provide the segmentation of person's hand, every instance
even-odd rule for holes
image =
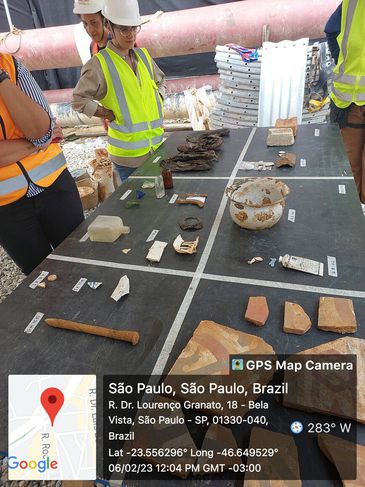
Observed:
[[[105,131],[108,131],[109,125],[109,120],[105,119],[103,119],[103,124]]]
[[[111,121],[113,121],[115,118],[113,111],[105,108],[101,106],[99,106],[96,111],[95,114],[95,116]]]

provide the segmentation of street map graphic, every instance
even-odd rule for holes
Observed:
[[[92,375],[9,375],[9,450],[8,473],[9,480],[94,480],[96,476],[96,376]]]

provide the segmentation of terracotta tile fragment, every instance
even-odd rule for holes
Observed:
[[[251,463],[259,463],[262,467],[262,472],[270,472],[270,476],[271,480],[255,480],[261,474],[246,472],[243,487],[301,487],[300,472],[297,447],[294,440],[291,436],[261,428],[253,427],[251,432],[249,448],[259,449],[266,448],[278,448],[278,453],[273,457],[251,457]],[[288,478],[297,480],[284,480]]]
[[[301,306],[295,303],[287,302],[286,300],[285,305],[284,318],[284,322],[283,331],[287,333],[291,333],[301,335],[305,333],[310,329],[311,325],[311,321],[309,317]]]
[[[284,381],[289,382],[289,394],[283,395],[283,406],[306,411],[316,412],[328,415],[353,419],[361,423],[365,423],[365,340],[349,336],[337,339],[306,350],[295,355],[303,364],[307,355],[318,355],[321,361],[320,356],[357,355],[357,386],[349,387],[348,381],[353,380],[353,372],[347,381],[343,373],[337,375],[334,371],[320,374],[313,372],[311,377],[311,371],[297,373],[285,372]],[[329,381],[329,375],[333,378]]]
[[[339,333],[355,333],[357,330],[357,323],[352,300],[345,298],[320,297],[318,316],[318,328],[325,331],[329,331]]]
[[[364,445],[352,443],[336,436],[328,434],[319,434],[317,439],[319,448],[328,459],[328,460],[334,464],[340,476],[344,487],[363,487],[365,484],[365,449]],[[357,470],[356,480],[343,480],[353,478],[353,477],[355,467]]]
[[[294,137],[296,137],[297,133],[297,117],[291,117],[293,118],[285,119],[277,119],[275,124],[275,128],[291,128],[293,132]]]
[[[269,314],[269,310],[266,298],[267,297],[261,296],[257,297],[250,297],[248,303],[245,315],[245,319],[250,322],[258,326],[263,326],[266,322],[268,318]]]
[[[199,394],[189,393],[185,394],[179,393],[179,381],[186,380],[186,376],[202,376],[198,383],[209,387],[209,382],[213,380],[220,384],[230,384],[237,381],[244,385],[249,394],[245,399],[245,407],[234,410],[225,407],[227,403],[223,400],[222,409],[218,409],[213,405],[201,408],[207,412],[222,415],[230,415],[236,413],[242,417],[249,409],[249,401],[257,399],[258,395],[253,393],[252,383],[257,382],[266,384],[272,379],[272,371],[261,370],[247,374],[241,373],[231,373],[230,355],[250,354],[255,355],[271,355],[273,362],[276,358],[273,348],[261,338],[229,327],[218,324],[212,321],[205,320],[200,322],[193,335],[182,351],[166,377],[165,383],[170,384],[176,392],[175,399],[203,402],[221,401],[223,395],[212,393],[207,389],[205,393]],[[233,394],[230,400],[238,400],[242,402],[242,395]]]
[[[287,166],[294,167],[296,164],[297,156],[295,153],[285,152],[284,154],[280,156],[278,160],[275,163],[276,167],[279,168],[283,166]]]
[[[274,354],[273,348],[261,338],[254,335],[242,332],[229,327],[218,324],[212,321],[205,320],[200,322],[193,335],[180,354],[169,373],[175,375],[198,375],[202,374],[209,375],[226,375],[230,373],[229,355],[250,354],[265,354],[269,355]]]

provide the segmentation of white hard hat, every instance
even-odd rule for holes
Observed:
[[[117,25],[128,26],[136,26],[141,25],[142,21],[139,10],[138,0],[104,0],[104,6],[102,12],[103,16],[107,19],[113,23]]]
[[[104,0],[75,0],[74,5],[73,13],[76,14],[80,15],[85,14],[93,14],[99,12],[103,9],[104,4]]]

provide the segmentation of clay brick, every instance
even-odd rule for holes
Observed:
[[[258,326],[263,326],[266,322],[268,318],[269,314],[269,310],[267,302],[266,297],[261,296],[257,297],[250,297],[248,303],[245,315],[245,319],[250,322]]]
[[[305,312],[301,306],[295,303],[285,302],[284,321],[283,332],[297,334],[301,335],[305,333],[310,329],[311,325],[311,321],[309,317]]]
[[[318,316],[318,328],[325,331],[329,331],[337,333],[355,333],[357,329],[357,323],[352,300],[344,298],[320,297]]]
[[[294,144],[294,138],[292,129],[288,128],[270,128],[268,131],[267,146],[290,146]]]
[[[297,121],[297,117],[291,117],[293,118],[285,119],[277,119],[275,124],[275,128],[288,128],[292,129],[294,137],[296,137],[297,133],[297,127],[298,125]]]

